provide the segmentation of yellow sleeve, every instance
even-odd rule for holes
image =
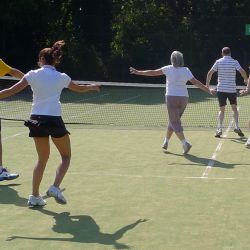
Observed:
[[[11,69],[11,67],[6,64],[1,58],[0,60],[0,76],[3,76],[9,73]]]

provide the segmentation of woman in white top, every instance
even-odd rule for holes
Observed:
[[[182,143],[183,147],[183,154],[187,154],[192,146],[186,139],[183,132],[183,128],[181,124],[181,117],[187,105],[188,101],[188,93],[186,84],[188,80],[189,81],[207,93],[211,94],[210,89],[204,85],[192,75],[191,71],[186,67],[184,67],[184,61],[182,53],[178,51],[174,51],[171,55],[171,65],[165,66],[161,68],[154,70],[138,70],[130,67],[130,73],[133,74],[147,76],[157,76],[166,75],[166,104],[169,118],[169,122],[166,134],[163,145],[162,144],[163,149],[167,150],[169,141],[173,133],[175,133]]]
[[[33,137],[38,155],[38,159],[33,172],[32,193],[29,197],[28,204],[30,207],[37,206],[42,206],[46,205],[46,201],[41,196],[39,192],[40,185],[47,162],[49,158],[50,151],[49,136],[52,140],[59,152],[62,160],[58,167],[53,185],[47,190],[47,195],[55,198],[58,203],[66,204],[66,200],[59,187],[70,165],[71,154],[71,150],[69,134],[61,117],[61,112],[60,95],[64,87],[76,92],[99,91],[99,85],[78,85],[74,83],[68,75],[58,72],[55,67],[60,62],[62,55],[62,48],[65,44],[64,41],[58,41],[50,48],[45,48],[40,51],[38,64],[40,69],[29,71],[18,83],[7,89],[0,91],[0,98],[6,98],[19,92],[30,85],[33,92],[33,100],[30,120],[24,124],[28,126],[30,131],[29,136]]]

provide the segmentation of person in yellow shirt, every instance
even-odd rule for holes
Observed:
[[[15,179],[19,177],[19,174],[15,173],[9,173],[6,168],[3,167],[2,156],[2,149],[1,130],[1,122],[0,125],[0,181],[7,180],[11,180]],[[19,70],[8,65],[0,58],[0,76],[3,76],[7,74],[20,79],[24,76],[24,73]]]

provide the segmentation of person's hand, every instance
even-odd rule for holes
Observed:
[[[128,69],[130,70],[130,74],[137,74],[137,70],[135,68],[131,67]]]
[[[247,89],[243,89],[239,91],[241,97],[242,96],[248,94],[249,90]]]
[[[100,87],[102,86],[95,84],[91,84],[93,85],[90,85],[92,90],[95,91],[100,92]]]
[[[244,79],[244,84],[247,85],[248,81],[248,79]]]
[[[216,94],[217,90],[215,89],[210,88],[210,92],[212,95]]]

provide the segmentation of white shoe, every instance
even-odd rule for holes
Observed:
[[[8,172],[6,168],[2,168],[2,170],[0,174],[0,181],[7,180],[11,180],[15,179],[19,177],[19,174],[14,173],[12,174]]]
[[[164,138],[164,143],[163,141],[162,148],[166,150],[167,150],[168,146],[168,140],[167,142],[166,138]]]
[[[246,147],[249,148],[250,148],[250,137],[245,144]]]
[[[187,142],[185,142],[185,144],[183,146],[183,154],[187,154],[191,148],[193,146]]]
[[[62,194],[60,189],[52,185],[48,190],[46,194],[48,195],[46,196],[53,197],[54,197],[57,202],[61,204],[66,204],[67,202],[65,198]]]
[[[220,138],[220,137],[222,134],[222,129],[220,128],[219,127],[216,131],[215,137]]]
[[[32,195],[29,195],[28,204],[29,207],[44,206],[46,205],[46,200],[45,200],[40,196],[37,197]]]

